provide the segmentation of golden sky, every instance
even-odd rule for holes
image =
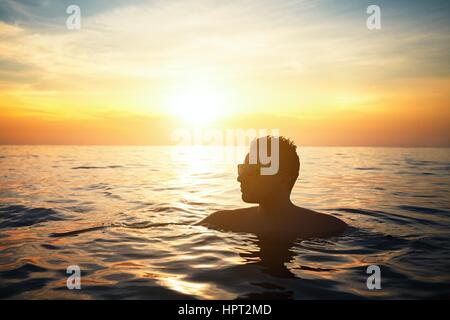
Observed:
[[[287,1],[283,0],[211,1],[202,0],[146,1],[79,1],[82,17],[81,30],[68,30],[65,26],[67,1],[42,1],[30,6],[28,1],[5,1],[0,4],[0,144],[170,144],[170,134],[177,128],[185,126],[228,128],[279,128],[280,134],[292,137],[299,145],[380,146],[450,146],[450,50],[449,6],[446,1],[399,1],[394,4],[380,0],[382,30],[367,30],[367,1]]]

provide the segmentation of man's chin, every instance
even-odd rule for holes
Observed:
[[[246,194],[242,193],[242,196],[241,197],[244,202],[249,203],[258,203],[257,199],[255,199]]]

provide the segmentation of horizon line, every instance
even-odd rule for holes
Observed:
[[[212,144],[189,144],[185,145],[169,144],[44,144],[46,143],[38,144],[29,144],[23,143],[19,144],[9,143],[0,143],[0,146],[56,146],[67,146],[100,147],[190,147],[188,146],[195,147],[246,147],[249,145],[234,145]],[[446,146],[422,146],[420,145],[416,146],[394,145],[297,145],[297,147],[331,148],[335,147],[338,148],[410,148],[449,149],[450,145]]]

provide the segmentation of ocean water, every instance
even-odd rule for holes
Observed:
[[[309,299],[413,299],[450,297],[450,149],[414,148],[298,148],[302,163],[300,176],[291,197],[295,204],[339,217],[351,225],[343,235],[325,239],[301,239],[289,244],[270,243],[251,234],[222,232],[191,225],[216,210],[250,206],[242,202],[236,176],[236,163],[241,162],[246,150],[241,148],[198,147],[194,148],[166,147],[45,146],[0,146],[0,299],[234,299],[238,298]],[[66,285],[67,267],[76,264],[81,268],[81,290],[69,290]],[[366,286],[368,265],[379,265],[381,272],[381,290],[369,290]]]

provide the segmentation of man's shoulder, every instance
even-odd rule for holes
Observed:
[[[331,233],[333,234],[340,233],[347,228],[347,224],[340,219],[334,216],[299,207],[298,206],[298,211],[305,219],[300,219],[307,221],[307,224],[313,229],[322,231],[325,233]]]
[[[241,219],[247,215],[249,215],[256,211],[256,207],[248,207],[246,208],[242,208],[230,210],[223,210],[217,211],[211,214],[199,222],[198,225],[216,225],[221,226],[219,225],[227,224],[231,222],[238,217]]]

